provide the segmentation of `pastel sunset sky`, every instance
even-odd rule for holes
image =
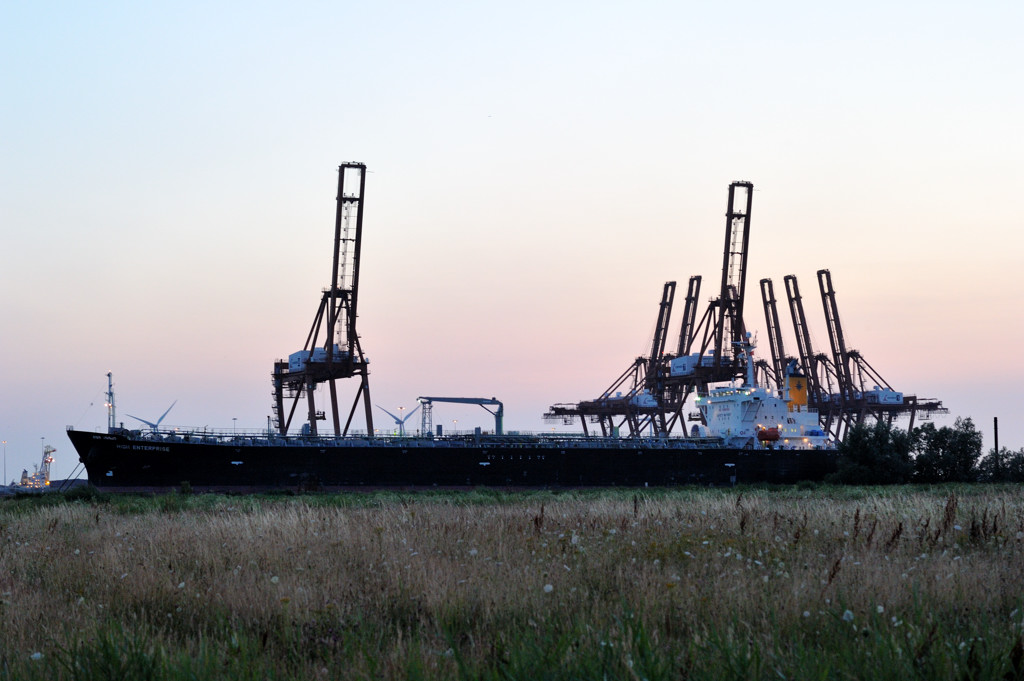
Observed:
[[[768,350],[756,281],[798,275],[816,347],[829,347],[814,272],[830,269],[848,345],[856,349],[899,391],[942,400],[951,412],[939,425],[970,415],[992,447],[992,417],[999,417],[1001,446],[1024,447],[1021,292],[1024,288],[1024,132],[1021,2],[515,2],[185,2],[6,3],[0,13],[0,234],[0,354],[4,363],[0,435],[7,443],[7,481],[38,462],[42,441],[58,448],[53,477],[67,477],[78,461],[63,430],[105,428],[106,372],[113,371],[119,412],[154,420],[177,399],[164,425],[262,429],[270,412],[272,362],[301,348],[330,275],[336,169],[345,160],[368,164],[359,327],[371,367],[372,402],[392,411],[412,408],[418,395],[496,396],[505,403],[507,429],[548,430],[541,416],[550,404],[594,398],[651,344],[663,282],[703,275],[705,302],[719,282],[728,183],[754,182],[746,319]],[[434,423],[489,427],[492,417],[477,406],[437,405]],[[677,336],[683,297],[678,292],[670,339]],[[786,344],[794,343],[787,309],[782,311]]]

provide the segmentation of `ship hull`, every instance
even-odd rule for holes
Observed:
[[[87,470],[89,483],[102,490],[172,490],[186,484],[194,490],[247,491],[282,489],[330,489],[400,487],[552,487],[714,485],[757,482],[792,483],[803,480],[819,480],[835,468],[835,450],[744,450],[695,445],[679,440],[531,438],[502,437],[288,440],[264,441],[247,438],[162,437],[71,431],[67,432]]]

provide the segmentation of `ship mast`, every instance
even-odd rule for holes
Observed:
[[[108,411],[108,433],[113,431],[116,425],[115,410],[114,396],[112,378],[112,372],[107,372],[108,382],[108,386],[106,406]]]

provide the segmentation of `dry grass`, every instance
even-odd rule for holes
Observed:
[[[0,504],[0,641],[4,676],[105,678],[97,667],[158,659],[153,678],[452,678],[556,678],[633,675],[638,678],[864,677],[900,678],[1020,678],[1024,563],[1024,500],[1018,487],[975,487],[935,489],[703,490],[501,495],[483,503],[469,495],[263,498],[190,497],[45,505],[26,500]]]

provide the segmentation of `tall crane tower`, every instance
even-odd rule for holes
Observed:
[[[743,316],[747,264],[753,187],[751,182],[733,182],[729,187],[727,217],[721,288],[719,302],[721,319],[716,329],[715,344],[715,366],[720,365],[724,349],[732,354],[733,343],[742,343],[745,335]]]
[[[367,435],[373,437],[372,407],[369,392],[368,361],[364,355],[356,328],[363,218],[366,165],[361,163],[344,163],[339,167],[331,284],[322,293],[321,301],[302,350],[291,354],[288,361],[275,361],[273,373],[274,403],[277,430],[282,434],[287,434],[301,398],[306,397],[308,435],[318,435],[317,421],[326,419],[324,412],[318,410],[315,401],[315,390],[318,385],[328,383],[331,413],[335,435],[346,435],[360,401],[364,404]],[[343,428],[340,419],[337,386],[337,380],[357,377],[359,385]]]
[[[686,420],[683,412],[687,399],[695,392],[707,391],[709,384],[728,381],[744,373],[743,361],[733,352],[734,344],[744,341],[746,325],[743,319],[753,186],[750,182],[738,181],[729,184],[721,284],[718,297],[710,301],[700,321],[695,324],[697,302],[701,281],[700,277],[691,277],[680,332],[677,356],[666,356],[660,369],[667,377],[657,386],[649,386],[649,391],[656,397],[663,412],[669,415],[665,429],[670,432],[678,424],[686,430]],[[699,412],[695,412],[696,418],[701,419]]]
[[[695,391],[705,390],[710,383],[728,381],[743,373],[743,362],[733,351],[734,344],[744,341],[745,331],[743,314],[753,186],[750,182],[739,181],[729,184],[721,285],[718,297],[710,302],[701,320],[695,324],[701,277],[690,277],[676,355],[665,352],[669,321],[676,286],[675,282],[666,282],[649,357],[640,357],[597,399],[571,404],[553,404],[544,416],[545,420],[560,420],[568,425],[577,416],[587,433],[587,419],[600,424],[603,434],[615,433],[623,426],[628,426],[630,435],[637,436],[648,430],[658,433],[670,433],[677,424],[686,427],[683,411],[686,400]],[[622,417],[617,426],[613,421],[614,417]]]

